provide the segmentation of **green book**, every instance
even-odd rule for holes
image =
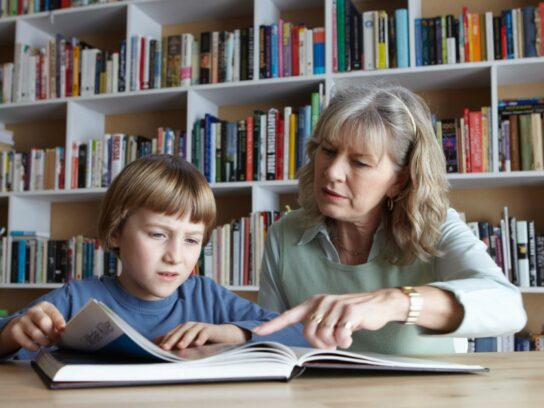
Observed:
[[[532,121],[530,114],[519,115],[519,136],[521,163],[521,170],[533,170],[534,168],[533,154]]]
[[[336,5],[337,31],[337,50],[338,68],[338,72],[346,72],[345,57],[345,0],[337,0]]]

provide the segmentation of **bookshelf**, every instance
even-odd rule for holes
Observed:
[[[208,113],[233,121],[249,115],[253,110],[307,103],[309,94],[323,83],[327,98],[334,86],[348,86],[378,81],[394,82],[412,89],[424,97],[438,116],[459,116],[463,108],[479,109],[483,105],[491,106],[492,145],[497,146],[498,138],[497,105],[501,98],[544,96],[544,57],[423,66],[416,66],[414,19],[450,13],[458,15],[465,4],[473,12],[493,11],[496,16],[504,9],[539,3],[531,0],[467,1],[453,0],[446,3],[426,0],[353,1],[359,11],[385,9],[390,12],[402,7],[409,10],[410,67],[334,73],[332,50],[333,0],[202,0],[197,2],[181,0],[135,0],[116,2],[0,19],[0,63],[13,61],[16,41],[43,47],[57,33],[77,37],[104,49],[110,49],[122,39],[127,40],[127,55],[130,55],[130,39],[133,34],[160,37],[188,32],[197,37],[202,31],[223,30],[252,26],[254,30],[254,51],[251,57],[254,75],[252,80],[135,91],[96,95],[50,99],[33,102],[0,104],[0,126],[14,131],[16,150],[27,150],[31,147],[64,146],[69,153],[72,141],[86,141],[112,132],[137,133],[153,138],[158,126],[169,126],[189,132],[195,120]],[[535,220],[537,232],[544,233],[544,216],[540,208],[544,198],[544,171],[498,172],[498,149],[493,150],[495,166],[489,173],[450,174],[452,206],[466,214],[468,220],[484,219],[497,224],[504,204],[519,218]],[[105,188],[0,193],[0,224],[12,229],[48,231],[54,239],[65,239],[76,234],[95,236],[94,226],[98,205]],[[281,17],[286,21],[306,23],[308,27],[325,26],[325,74],[265,79],[259,79],[259,25],[272,23]],[[296,180],[215,183],[211,185],[217,200],[219,224],[255,211],[281,209],[287,204],[296,208]],[[0,286],[0,307],[15,310],[56,285],[4,284]],[[527,330],[541,332],[544,319],[541,310],[544,303],[544,287],[523,289],[529,319]],[[255,299],[258,287],[233,287],[245,296]],[[66,159],[66,186],[70,186],[71,162]],[[127,79],[131,68],[127,62]]]

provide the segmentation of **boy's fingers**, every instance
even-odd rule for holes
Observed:
[[[56,330],[63,330],[66,324],[64,317],[54,305],[45,301],[42,305],[42,309],[45,314],[47,314],[52,321],[53,325]]]
[[[256,334],[260,336],[264,336],[273,333],[293,324],[303,321],[307,315],[309,307],[305,303],[296,307],[285,312],[279,316],[255,328],[251,331]]]

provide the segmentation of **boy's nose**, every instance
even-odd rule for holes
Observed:
[[[183,259],[182,252],[179,245],[177,245],[174,243],[170,243],[167,247],[163,258],[167,263],[172,264],[177,264],[181,263]]]

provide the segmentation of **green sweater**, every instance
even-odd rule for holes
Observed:
[[[375,235],[368,262],[361,265],[345,265],[341,263],[324,225],[320,225],[305,229],[300,224],[302,212],[298,210],[290,213],[273,225],[267,239],[260,279],[259,303],[265,307],[281,311],[294,307],[315,294],[342,294],[373,291],[382,288],[431,284],[453,292],[465,308],[465,319],[457,331],[446,336],[429,333],[416,326],[393,322],[376,331],[361,330],[353,333],[352,350],[358,351],[399,354],[425,354],[454,352],[453,337],[463,337],[495,335],[518,330],[525,324],[525,315],[518,290],[506,281],[500,270],[487,254],[485,247],[470,231],[453,210],[448,211],[448,219],[444,225],[441,248],[446,251],[446,255],[426,263],[418,260],[407,266],[395,266],[386,261],[382,255],[383,241],[383,230],[379,229]],[[497,306],[496,300],[500,299],[504,307]]]

